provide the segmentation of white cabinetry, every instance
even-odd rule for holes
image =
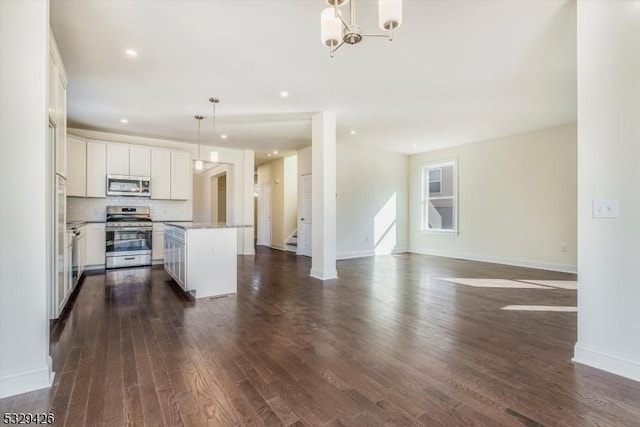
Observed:
[[[182,227],[170,224],[165,224],[165,230],[164,243],[165,249],[164,268],[169,274],[184,290],[194,292],[196,298],[201,298],[237,293],[237,246],[238,232],[237,228],[198,228]]]
[[[129,150],[129,175],[134,176],[140,176],[149,177],[151,174],[151,170],[150,149],[145,147],[131,146]]]
[[[86,242],[86,259],[85,264],[86,266],[103,267],[105,263],[105,240],[106,236],[105,227],[105,223],[87,223]]]
[[[145,147],[116,144],[107,144],[107,174],[113,175],[138,176],[150,176],[150,149]]]
[[[176,200],[186,200],[190,198],[191,182],[192,178],[191,173],[191,167],[189,155],[187,152],[171,152],[171,199]]]
[[[49,119],[55,126],[55,172],[65,178],[67,173],[66,168],[66,135],[67,101],[66,97],[67,85],[67,81],[65,69],[53,34],[50,29],[49,42],[49,55],[48,90],[48,113]]]
[[[153,223],[152,240],[152,260],[155,261],[164,259],[164,223]]]
[[[78,265],[78,274],[77,276],[79,280],[84,272],[86,267],[87,255],[87,236],[88,226],[83,226],[79,228],[79,236],[77,240],[77,251],[78,257],[77,261]]]
[[[87,197],[87,145],[85,140],[72,136],[68,136],[67,143],[67,157],[68,161],[67,168],[67,196],[83,197]]]
[[[151,199],[171,199],[171,151],[160,149],[151,149],[151,169],[150,173],[151,181]]]
[[[86,197],[106,197],[106,166],[107,162],[106,151],[106,143],[97,141],[87,141],[86,168]]]
[[[108,144],[106,150],[107,155],[106,159],[106,170],[108,175],[129,175],[129,147],[125,145],[113,144]]]

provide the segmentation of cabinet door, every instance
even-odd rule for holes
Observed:
[[[185,152],[171,152],[171,199],[176,200],[188,200],[190,197],[191,182],[192,178],[191,173],[191,166],[189,162],[189,154]]]
[[[164,231],[154,231],[152,234],[152,260],[164,260]]]
[[[48,111],[49,117],[53,122],[57,124],[57,120],[58,118],[56,113],[57,103],[56,99],[57,93],[58,72],[57,67],[57,61],[55,57],[54,49],[51,42],[49,45],[49,57],[48,84]]]
[[[106,165],[107,161],[106,156],[106,144],[103,142],[91,141],[87,141],[86,170],[86,174],[87,178],[86,183],[86,197],[106,197]]]
[[[66,122],[66,87],[67,85],[63,75],[59,73],[57,80],[56,93],[56,115],[57,119],[56,136],[56,173],[64,177],[67,177],[66,140],[67,135]],[[60,66],[58,71],[62,71]]]
[[[86,243],[86,265],[105,265],[105,241],[106,235],[104,223],[87,224]]]
[[[143,147],[135,147],[131,146],[129,149],[129,175],[133,176],[137,176],[150,177],[151,173],[151,168],[150,149]]]
[[[129,175],[130,168],[129,147],[125,145],[113,144],[107,144],[107,174],[112,175]]]
[[[80,279],[85,269],[86,264],[87,238],[86,236],[87,232],[87,227],[82,227],[85,229],[81,233],[81,237],[77,240],[78,262],[77,269],[78,267],[78,280]]]
[[[87,146],[86,141],[73,136],[68,136],[67,141],[67,158],[68,162],[67,173],[67,196],[87,197]]]
[[[151,149],[151,199],[171,199],[171,152],[167,150],[155,149]]]

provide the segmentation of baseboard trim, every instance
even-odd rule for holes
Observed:
[[[640,362],[594,349],[583,346],[577,342],[574,348],[574,353],[573,362],[585,365],[640,382]]]
[[[336,279],[338,278],[337,271],[338,270],[334,270],[329,272],[325,272],[317,270],[311,269],[310,272],[310,277],[325,281],[325,280],[329,280]]]
[[[51,357],[48,357],[45,366],[37,369],[6,375],[0,376],[0,399],[50,387],[53,382],[55,374],[52,370],[52,365]]]
[[[374,250],[355,251],[351,252],[344,252],[336,255],[336,260],[345,260],[358,258],[378,256],[381,255],[391,255],[404,253],[408,252],[406,248],[397,248],[392,251],[383,253],[378,253]]]
[[[441,257],[462,259],[474,261],[507,265],[530,268],[552,271],[571,273],[577,273],[577,266],[539,262],[537,261],[507,258],[488,256],[472,254],[452,252],[432,250],[428,250],[416,248],[410,248],[408,252],[417,254],[437,256]]]

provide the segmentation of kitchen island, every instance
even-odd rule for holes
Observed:
[[[243,225],[230,225],[223,223],[165,223],[164,232],[164,268],[185,292],[189,292],[196,298],[204,298],[237,293],[237,258],[238,228],[252,227]]]

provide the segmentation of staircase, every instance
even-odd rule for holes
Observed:
[[[295,252],[297,252],[297,248],[298,244],[297,243],[297,239],[298,235],[297,234],[297,230],[295,230],[293,234],[286,240],[285,245],[285,250]]]

